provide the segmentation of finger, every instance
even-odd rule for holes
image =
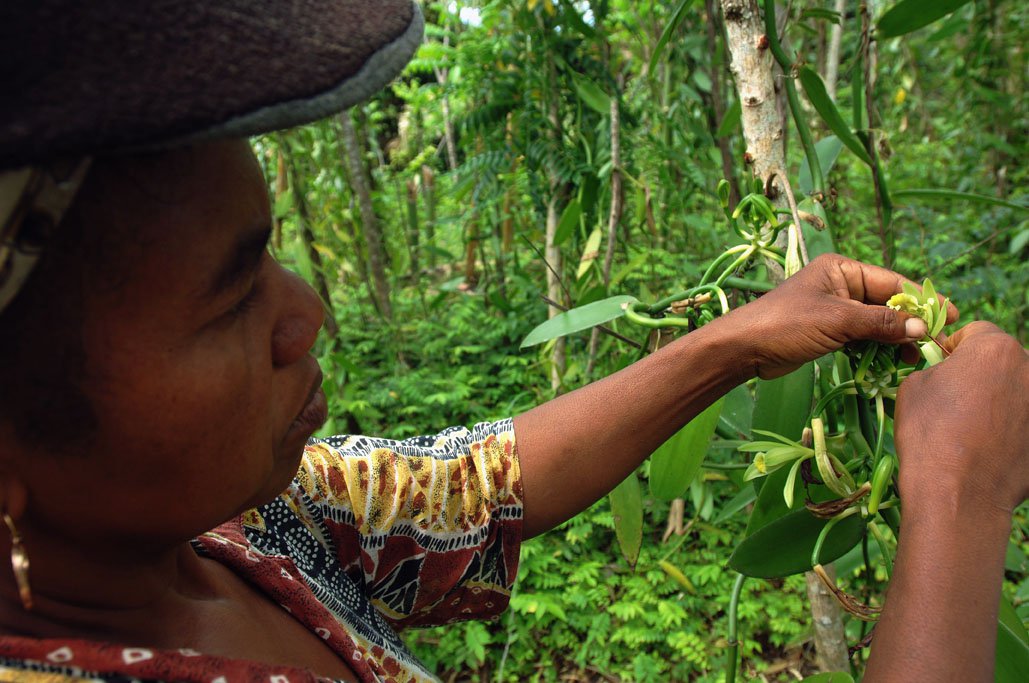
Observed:
[[[948,351],[952,352],[957,349],[960,344],[973,337],[984,334],[1005,334],[1002,330],[994,324],[986,321],[975,321],[961,328],[941,341]]]
[[[923,338],[927,333],[927,327],[924,321],[914,316],[882,306],[870,306],[853,301],[848,303],[848,337],[853,340],[870,340],[894,344],[911,344]]]
[[[911,280],[890,270],[837,256],[830,261],[827,270],[832,282],[834,293],[841,297],[872,304],[884,304],[888,299],[902,290],[902,285],[906,282],[914,284]]]

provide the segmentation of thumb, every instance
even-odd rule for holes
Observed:
[[[922,339],[928,332],[928,328],[925,322],[918,317],[883,306],[873,306],[859,304],[861,310],[854,317],[853,324],[854,340],[869,340],[895,344],[915,342]]]

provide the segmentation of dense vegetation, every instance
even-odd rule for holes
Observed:
[[[626,365],[646,351],[648,331],[620,318],[606,324],[623,338],[585,331],[522,350],[521,341],[549,315],[545,296],[562,308],[576,308],[618,293],[653,302],[696,281],[708,263],[734,241],[717,189],[725,177],[730,208],[752,187],[720,2],[601,0],[483,0],[426,4],[427,40],[402,78],[371,102],[340,117],[256,142],[275,199],[275,254],[314,282],[332,312],[319,346],[333,418],[324,431],[404,437],[511,415]],[[1029,236],[1026,153],[1025,28],[1029,7],[1018,0],[833,2],[802,0],[777,8],[778,36],[797,64],[816,71],[875,163],[878,185],[865,162],[836,137],[801,89],[801,119],[814,136],[826,183],[820,192],[795,123],[786,127],[786,176],[823,214],[826,232],[809,232],[810,245],[831,240],[847,256],[891,266],[919,281],[927,275],[961,308],[962,320],[989,318],[1026,343],[1029,338]],[[642,547],[633,567],[619,549],[607,500],[524,548],[511,608],[501,619],[409,634],[416,651],[446,680],[722,680],[727,654],[727,613],[736,573],[725,564],[748,524],[741,470],[723,468],[749,459],[714,441],[704,469],[677,503],[645,496]],[[814,672],[810,618],[803,576],[748,582],[739,604],[741,675],[779,681]],[[1026,506],[1017,515],[1004,592],[1023,622],[1029,619]],[[847,591],[880,600],[883,567],[868,574],[860,545],[835,564]],[[896,4],[937,8],[929,25],[893,38],[878,20]],[[677,504],[685,520],[667,541],[661,537]],[[857,643],[866,632],[860,621],[846,620],[848,643]],[[725,413],[718,433],[731,439],[732,419],[751,420]],[[762,281],[770,275],[761,265],[744,276]],[[796,69],[775,78],[782,91]],[[851,660],[858,674],[864,655],[860,648]],[[733,305],[754,295],[736,290]],[[912,189],[949,190],[921,196]]]

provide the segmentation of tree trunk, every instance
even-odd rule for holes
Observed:
[[[377,309],[384,319],[392,320],[389,284],[385,269],[386,256],[382,236],[374,209],[356,134],[349,109],[340,115],[343,135],[343,145],[347,158],[352,189],[357,197],[362,219],[362,226],[368,253],[368,260],[372,277],[373,290]]]
[[[766,189],[777,206],[786,207],[784,193],[770,186],[769,179],[773,174],[785,182],[784,120],[777,105],[773,74],[774,59],[770,52],[762,18],[755,0],[721,0],[732,60],[732,69],[742,106],[742,122],[747,148],[747,161]],[[812,614],[816,644],[845,641],[841,608],[833,601],[816,601],[812,600]],[[837,650],[819,650],[818,654],[829,671],[850,669],[845,646],[842,661]],[[770,269],[770,276],[773,280],[782,280],[782,269]],[[806,576],[809,587],[820,579],[809,571]],[[784,231],[779,235],[782,242],[787,236]]]
[[[281,197],[288,192],[289,182],[287,175],[285,156],[280,147],[277,152],[277,167],[274,188],[274,201],[273,208],[276,209],[276,213],[273,217],[272,247],[276,253],[281,252],[282,248],[282,226],[283,220],[277,213],[277,208]],[[280,145],[285,144],[284,141],[280,140]]]
[[[714,57],[719,54],[724,43],[720,37],[722,23],[720,9],[715,0],[705,0],[707,18],[706,25],[708,48],[712,56],[711,81],[711,98],[713,117],[711,128],[713,134],[717,131],[726,113],[725,97],[720,68]],[[715,139],[721,156],[723,175],[730,185],[730,210],[734,209],[741,197],[738,179],[736,178],[730,136]]]
[[[811,606],[811,613],[814,624],[814,637],[817,665],[821,671],[849,671],[850,663],[848,647],[840,607],[836,599],[815,572],[805,572],[805,578],[808,598]],[[831,564],[825,568],[829,576],[835,579],[835,570]]]
[[[610,98],[610,146],[612,170],[611,175],[611,195],[606,248],[602,271],[603,282],[606,290],[610,283],[610,277],[618,234],[618,230],[623,208],[620,143],[620,125],[618,92]],[[595,367],[597,354],[599,350],[600,330],[595,326],[591,333],[588,359],[585,376],[589,382]]]
[[[838,73],[842,40],[843,28],[846,16],[846,0],[836,0],[834,9],[839,15],[840,23],[832,25],[825,64],[825,82],[827,91],[832,101],[836,100]]]
[[[429,249],[428,253],[429,265],[431,269],[435,270],[437,257],[436,253],[435,226],[436,222],[435,177],[431,167],[423,165],[421,170],[422,176],[422,190],[426,214],[426,238]]]

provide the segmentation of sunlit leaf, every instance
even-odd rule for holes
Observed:
[[[561,313],[541,324],[531,331],[522,342],[521,348],[536,345],[563,336],[599,325],[624,315],[623,304],[635,302],[636,298],[630,295],[618,295]]]
[[[553,244],[556,246],[563,244],[574,232],[579,225],[582,212],[580,203],[578,199],[572,199],[568,204],[563,212],[554,236]]]

